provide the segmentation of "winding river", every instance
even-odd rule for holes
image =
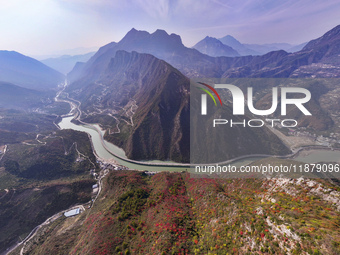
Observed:
[[[90,135],[94,151],[98,157],[103,159],[106,161],[114,160],[119,164],[127,167],[131,169],[143,170],[154,171],[184,171],[190,167],[189,165],[185,165],[181,166],[174,162],[153,161],[139,162],[127,159],[124,150],[118,147],[113,144],[108,142],[103,139],[104,131],[101,130],[98,125],[92,125],[88,124],[84,125],[78,125],[71,122],[74,116],[66,116],[68,117],[63,117],[62,121],[57,125],[62,129],[71,129],[88,133]]]
[[[76,124],[71,121],[74,119],[79,119],[81,112],[77,103],[73,100],[58,99],[63,90],[56,95],[56,101],[61,101],[69,103],[71,107],[70,113],[62,118],[58,125],[61,129],[71,129],[88,133],[91,139],[94,151],[96,155],[106,161],[110,162],[115,161],[119,164],[132,169],[152,171],[182,171],[189,170],[191,164],[184,164],[168,161],[136,161],[128,159],[125,154],[124,150],[106,141],[103,137],[105,132],[96,124]],[[299,150],[299,152],[291,156],[294,160],[306,163],[329,162],[340,162],[340,150],[331,150],[326,148],[322,149],[304,148]],[[255,161],[270,156],[268,155],[249,155],[225,162],[223,163],[234,165],[237,167],[249,164]]]

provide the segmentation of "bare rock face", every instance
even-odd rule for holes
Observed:
[[[160,159],[165,160],[169,159],[184,162],[189,162],[189,79],[164,61],[160,60],[149,54],[140,54],[136,52],[117,51],[116,55],[111,60],[95,83],[90,83],[86,86],[79,89],[81,91],[77,96],[72,87],[78,88],[79,84],[75,83],[69,87],[73,95],[82,101],[82,108],[83,112],[110,109],[117,122],[111,126],[111,130],[105,138],[122,147],[129,158],[138,159]],[[118,123],[119,130],[115,128]]]

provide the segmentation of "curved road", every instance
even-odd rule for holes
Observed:
[[[84,206],[85,205],[77,205],[70,208],[61,211],[55,214],[47,219],[42,223],[34,228],[24,239],[13,247],[8,250],[5,254],[9,254],[19,247],[19,246],[23,245],[21,249],[20,250],[20,255],[24,255],[24,250],[26,243],[30,241],[37,233],[40,228],[51,223],[60,217],[62,217],[63,213],[73,209],[80,208],[85,212],[86,210]],[[102,179],[109,173],[108,169],[104,170],[102,175],[99,177],[98,182],[98,192],[94,200],[93,200],[91,208],[93,207],[93,205],[99,196],[102,190]]]
[[[64,87],[57,94],[55,98],[56,102],[65,102],[70,104],[71,108],[70,112],[66,115],[60,117],[72,116],[81,123],[95,129],[100,134],[101,142],[104,148],[110,153],[114,156],[124,161],[136,164],[150,166],[167,166],[184,167],[197,166],[193,164],[167,163],[151,163],[142,162],[124,158],[114,153],[105,145],[103,136],[100,131],[95,127],[88,123],[86,123],[80,120],[81,115],[80,104],[82,103],[77,100],[70,98],[67,93],[67,100],[61,99],[59,97],[66,87],[67,83],[65,83]],[[84,205],[78,205],[62,211],[55,214],[49,218],[44,222],[34,228],[26,237],[26,238],[6,252],[7,255],[23,244],[23,246],[20,251],[20,255],[23,254],[26,243],[33,238],[39,229],[43,226],[47,225],[55,220],[61,216],[65,212],[77,208],[81,207],[85,211]],[[328,147],[319,146],[315,145],[316,146],[300,147],[294,152],[290,154],[282,156],[278,156],[262,154],[257,154],[242,156],[226,161],[212,164],[225,164],[232,163],[239,160],[256,157],[267,157],[288,158],[292,158],[302,151],[305,150],[317,149],[334,150],[339,150],[337,149],[332,149]],[[91,208],[96,201],[100,194],[102,190],[102,179],[106,176],[109,171],[106,169],[103,174],[99,177],[98,182],[98,192],[92,203]],[[100,159],[96,153],[94,149],[93,150],[95,155]],[[54,124],[60,129],[60,128],[55,122]],[[0,159],[1,161],[3,155]]]

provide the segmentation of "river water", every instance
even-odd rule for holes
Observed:
[[[340,163],[340,151],[336,150],[335,151],[327,150],[311,150],[309,151],[303,151],[293,160],[300,161],[305,163],[309,163],[328,162],[333,162]]]
[[[58,124],[61,129],[71,129],[88,133],[90,135],[95,152],[101,158],[105,160],[111,160],[113,159],[121,165],[123,165],[131,169],[154,171],[182,171],[189,170],[189,166],[180,166],[175,163],[170,161],[166,162],[162,161],[150,161],[140,162],[144,164],[129,162],[125,154],[124,150],[104,140],[103,138],[105,131],[100,129],[99,125],[94,124],[82,125],[78,125],[71,122],[74,116],[63,117],[62,121]],[[322,150],[307,150],[299,153],[297,157],[294,158],[294,160],[306,163],[329,162],[340,162],[340,151]],[[249,164],[264,157],[250,157],[249,158],[237,160],[229,164],[237,167]],[[169,165],[153,165],[151,164],[167,164]]]
[[[58,124],[61,129],[71,129],[88,133],[90,135],[93,146],[96,153],[99,157],[105,160],[110,160],[114,159],[116,161],[121,165],[123,165],[131,169],[143,170],[154,171],[184,171],[190,167],[188,166],[157,166],[137,164],[124,160],[126,157],[124,150],[102,139],[105,131],[100,129],[99,125],[78,125],[71,122],[74,117],[73,116],[63,117],[62,122],[58,123]],[[167,163],[171,164],[176,162],[149,161],[144,163]],[[120,157],[116,157],[116,155]]]

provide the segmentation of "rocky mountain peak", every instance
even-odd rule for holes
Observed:
[[[206,36],[206,37],[195,45],[194,44],[193,48],[203,53],[214,57],[221,56],[239,56],[239,53],[231,47],[222,43],[221,41],[213,37]]]

